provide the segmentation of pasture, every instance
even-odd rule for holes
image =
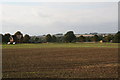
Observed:
[[[40,43],[38,44],[23,44],[9,45],[4,44],[3,43],[2,48],[11,48],[9,49],[14,48],[74,48],[87,47],[99,47],[112,48],[118,48],[118,43]]]
[[[3,78],[117,78],[118,76],[118,44],[114,43],[43,43],[39,44],[25,44],[7,45],[3,44],[3,52],[2,56],[3,60]]]

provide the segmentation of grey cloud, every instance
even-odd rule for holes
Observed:
[[[57,33],[64,33],[69,30],[72,30],[76,32],[74,33],[99,32],[104,32],[102,33],[109,32],[116,32],[117,30],[118,25],[117,24],[117,8],[115,4],[108,3],[107,5],[101,4],[99,4],[99,8],[92,7],[88,8],[90,6],[84,7],[87,5],[84,5],[86,3],[80,3],[82,6],[77,3],[77,7],[76,7],[74,2],[74,6],[68,5],[70,6],[64,6],[66,4],[70,4],[68,3],[63,3],[65,4],[61,7],[57,8],[58,7],[49,7],[49,5],[43,6],[16,6],[11,5],[3,6],[4,10],[2,11],[6,14],[3,14],[3,33],[9,32],[13,34],[15,31],[19,30],[25,33],[27,33],[33,35],[38,35],[50,33],[52,34]],[[71,6],[69,9],[65,7],[68,7]],[[62,4],[58,6],[60,6],[63,4],[61,3],[59,4]],[[91,4],[96,4],[97,3],[93,3]],[[108,4],[109,6],[109,7],[107,6]],[[69,3],[71,4],[73,3]],[[92,3],[88,3],[90,4]],[[10,11],[12,12],[9,12]]]

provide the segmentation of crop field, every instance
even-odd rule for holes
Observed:
[[[3,55],[2,65],[3,70],[2,75],[3,73],[3,78],[118,78],[118,44],[114,43],[41,43],[39,44],[25,44],[7,45],[3,44],[3,49],[2,57]]]

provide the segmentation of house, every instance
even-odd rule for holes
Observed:
[[[75,34],[76,37],[84,36],[85,37],[93,37],[95,35],[91,34]]]

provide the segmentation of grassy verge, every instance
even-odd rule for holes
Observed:
[[[118,43],[41,43],[37,44],[20,44],[10,45],[4,44],[3,43],[2,48],[73,48],[86,47],[101,47],[114,48],[118,48]]]

